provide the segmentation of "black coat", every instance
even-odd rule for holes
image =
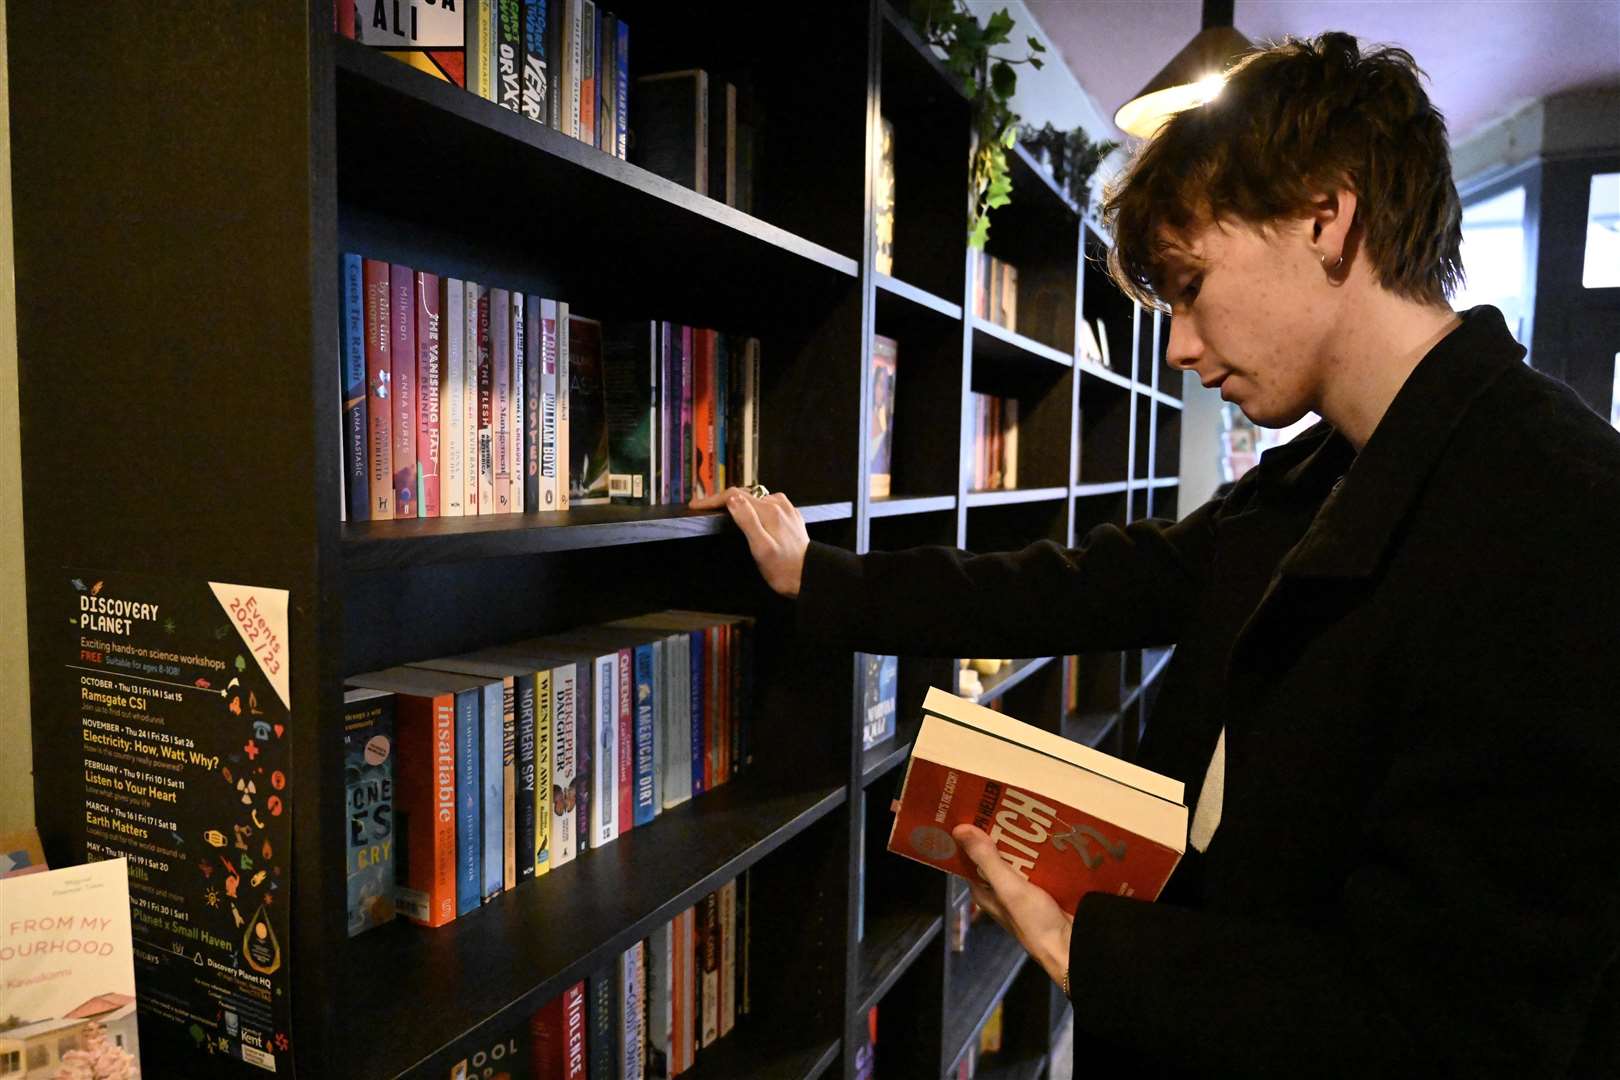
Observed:
[[[1223,724],[1227,764],[1222,821],[1203,859],[1189,853],[1158,904],[1092,893],[1078,907],[1071,950],[1077,1075],[1476,1076],[1620,1075],[1620,438],[1561,384],[1528,369],[1495,308],[1477,308],[1420,363],[1359,455],[1326,423],[1273,451],[1230,492],[1179,521],[1095,528],[1074,551],[1046,541],[1013,554],[977,556],[937,547],[859,557],[815,543],[807,556],[798,611],[802,627],[865,651],[954,656],[1036,656],[1178,644],[1140,750],[1141,763],[1183,781],[1192,807]]]

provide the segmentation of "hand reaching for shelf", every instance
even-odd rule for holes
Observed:
[[[744,534],[764,580],[776,592],[790,599],[798,597],[809,539],[803,517],[784,494],[777,492],[758,498],[742,488],[733,487],[711,495],[693,499],[689,505],[691,509],[714,510],[724,507]]]
[[[989,836],[973,825],[960,825],[952,831],[952,836],[978,868],[984,880],[969,880],[973,901],[1013,935],[1055,982],[1067,992],[1066,979],[1073,920],[1046,891],[1028,882],[1002,860]]]

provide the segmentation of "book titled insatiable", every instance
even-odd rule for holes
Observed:
[[[1185,851],[1187,815],[1181,783],[933,688],[924,701],[924,717],[909,761],[888,846],[892,852],[975,881],[979,872],[950,833],[960,824],[973,824],[989,834],[1004,862],[1024,878],[1048,892],[1066,912],[1073,913],[1084,893],[1097,892],[1155,900]]]

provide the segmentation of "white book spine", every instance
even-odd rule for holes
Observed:
[[[463,516],[476,516],[480,511],[479,499],[478,430],[478,299],[480,288],[476,283],[464,282],[463,287],[463,417],[461,429],[463,441]]]
[[[557,375],[557,304],[554,300],[541,299],[540,416],[540,468],[539,487],[540,511],[557,510],[557,446],[558,426]]]
[[[441,487],[440,500],[441,516],[457,517],[464,516],[465,476],[464,397],[465,393],[464,348],[464,287],[460,279],[445,279],[443,309],[445,369],[440,402],[441,442],[444,458],[440,479]]]
[[[557,490],[558,510],[570,510],[569,486],[571,482],[569,462],[570,414],[570,375],[569,304],[559,301],[557,305],[557,478]]]
[[[593,682],[594,706],[592,761],[593,779],[590,801],[592,846],[597,847],[616,840],[620,831],[618,817],[617,717],[618,707],[618,655],[614,653],[597,659]]]

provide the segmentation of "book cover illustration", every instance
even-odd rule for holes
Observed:
[[[352,937],[394,918],[395,852],[393,800],[394,768],[394,698],[387,692],[359,689],[344,692],[344,762],[347,821],[347,850],[348,934]]]
[[[898,657],[872,654],[856,654],[860,672],[859,689],[863,750],[869,750],[895,735],[898,680]]]
[[[478,8],[477,0],[463,0],[464,14],[452,3],[435,3],[430,0],[387,0],[354,0],[356,8],[355,36],[362,44],[376,48],[420,71],[464,89],[467,85],[466,32],[467,21]]]
[[[595,320],[577,316],[569,316],[568,419],[570,429],[568,438],[570,506],[609,503],[609,439],[602,360],[602,325]]]
[[[897,364],[897,344],[892,338],[874,334],[872,350],[871,408],[868,434],[869,480],[871,497],[878,498],[890,496],[892,487],[893,430]]]
[[[894,145],[895,130],[893,123],[886,117],[882,117],[879,160],[874,186],[874,207],[876,234],[875,267],[878,273],[893,275],[893,253],[895,198]]]

